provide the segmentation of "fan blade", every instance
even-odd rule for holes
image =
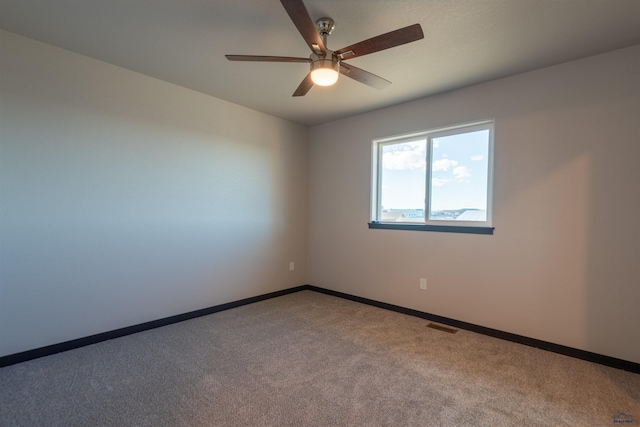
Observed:
[[[345,60],[365,55],[387,49],[418,40],[423,39],[424,35],[422,30],[420,24],[415,24],[374,37],[335,51],[335,53],[340,59]]]
[[[267,62],[302,62],[307,63],[312,62],[310,58],[293,57],[275,56],[244,55],[225,55],[226,58],[231,61],[244,61]]]
[[[340,73],[357,81],[377,89],[384,89],[389,86],[391,82],[387,80],[369,72],[362,69],[356,67],[350,64],[340,63]]]
[[[293,22],[311,50],[315,53],[322,56],[325,55],[325,48],[322,40],[302,0],[281,0],[282,4]]]
[[[311,78],[311,73],[309,73],[301,83],[296,90],[292,96],[295,97],[300,96],[304,96],[311,88],[314,84]]]

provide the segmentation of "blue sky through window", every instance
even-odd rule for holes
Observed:
[[[486,210],[489,151],[489,129],[432,138],[431,169],[431,211],[454,210],[468,208]],[[426,157],[427,143],[426,136],[422,138],[399,143],[387,144],[382,147],[381,203],[384,209],[425,209]]]
[[[432,166],[431,211],[469,208],[487,210],[487,194],[489,135],[489,130],[471,132],[447,136],[433,139],[432,156]]]

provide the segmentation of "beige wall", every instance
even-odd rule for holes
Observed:
[[[1,356],[300,285],[306,283],[306,191],[307,128],[98,61],[2,31],[0,61],[0,352]],[[289,273],[289,261],[296,262],[296,270]]]
[[[640,363],[640,192],[640,46],[618,51],[458,90],[312,128],[309,149],[309,283],[314,285]],[[370,206],[371,139],[490,118],[495,119],[494,221],[495,232],[493,236],[367,229]],[[428,291],[419,290],[419,277],[428,278]]]

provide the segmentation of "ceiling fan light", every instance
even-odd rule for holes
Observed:
[[[311,76],[312,81],[317,85],[322,86],[330,86],[336,83],[338,79],[338,72],[332,69],[328,68],[320,68],[312,71]]]
[[[339,74],[339,62],[329,59],[319,59],[311,63],[311,78],[314,84],[321,86],[331,86],[337,82]]]

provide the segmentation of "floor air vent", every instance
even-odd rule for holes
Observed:
[[[458,332],[458,330],[447,326],[432,323],[428,323],[427,327],[445,332],[449,333],[454,334]]]

